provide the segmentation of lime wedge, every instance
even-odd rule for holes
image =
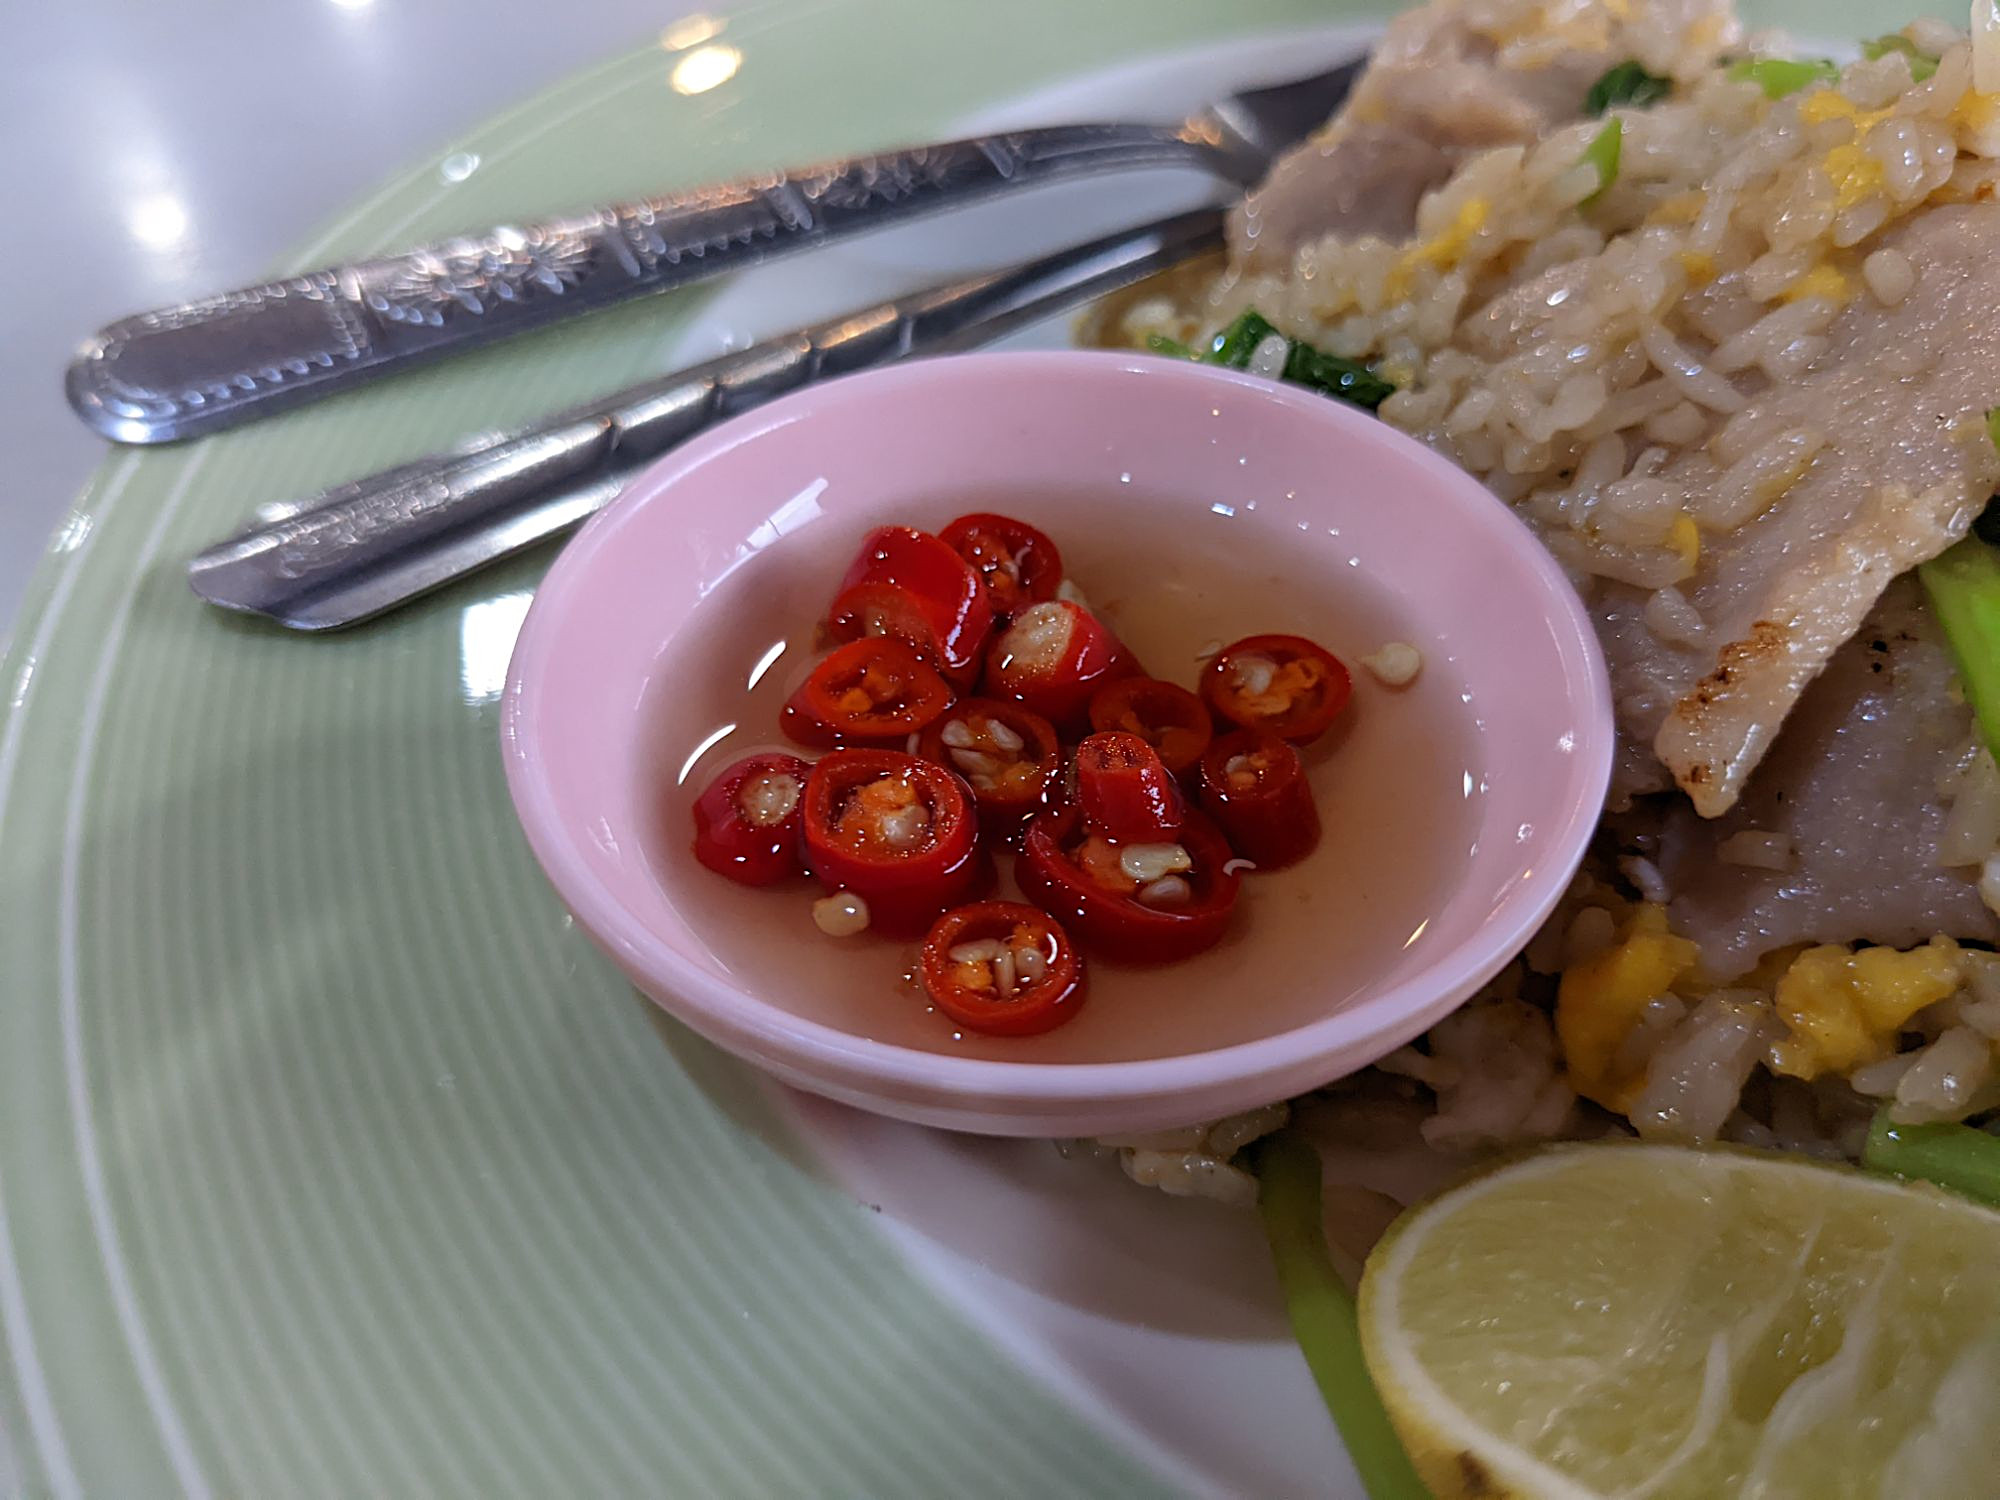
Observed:
[[[2000,1214],[1936,1190],[1773,1155],[1636,1145],[1561,1148],[1512,1163],[1451,1190],[1405,1216],[1369,1257],[1360,1294],[1361,1332],[1370,1369],[1417,1468],[1439,1497],[1653,1500],[1992,1500],[2000,1495]]]

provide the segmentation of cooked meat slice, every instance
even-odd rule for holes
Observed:
[[[1975,869],[1947,869],[1938,863],[1939,838],[1948,810],[1937,789],[1971,735],[1971,713],[1954,695],[1950,658],[1913,579],[1893,583],[1855,638],[1842,647],[1805,693],[1737,805],[1721,819],[1705,820],[1677,801],[1661,833],[1660,866],[1674,895],[1669,909],[1675,928],[1701,944],[1705,967],[1719,980],[1739,976],[1770,951],[1795,943],[1868,941],[1908,947],[1940,932],[1961,939],[2000,941],[2000,921],[1979,899]],[[1787,865],[1781,869],[1756,868],[1736,862],[1747,856]]]
[[[1829,330],[1829,343],[1808,374],[1755,395],[1716,441],[1669,463],[1665,476],[1698,487],[1730,487],[1744,473],[1729,461],[1793,434],[1812,452],[1802,475],[1757,515],[1705,538],[1699,570],[1682,590],[1708,627],[1699,671],[1681,670],[1645,685],[1668,707],[1651,740],[1660,759],[1704,816],[1728,810],[1799,696],[1861,622],[1889,581],[1938,553],[1963,534],[2000,479],[2000,459],[1985,434],[1984,414],[2000,402],[2000,255],[2000,205],[1984,204],[1922,212],[1883,238],[1918,270],[1915,289],[1894,309],[1860,297]]]
[[[1343,111],[1322,132],[1284,157],[1231,218],[1231,246],[1237,265],[1253,270],[1281,268],[1300,247],[1334,233],[1401,238],[1413,229],[1421,195],[1444,182],[1461,159],[1480,148],[1532,141],[1545,130],[1579,115],[1590,86],[1608,67],[1632,58],[1665,75],[1691,37],[1705,65],[1737,36],[1728,0],[1656,0],[1644,5],[1575,7],[1572,19],[1540,21],[1526,34],[1516,34],[1517,18],[1464,0],[1434,0],[1393,20]]]
[[[1648,592],[1630,585],[1604,581],[1596,587],[1591,607],[1613,689],[1619,732],[1608,806],[1622,812],[1637,797],[1673,789],[1674,782],[1653,752],[1651,740],[1671,700],[1659,684],[1693,679],[1702,669],[1699,648],[1660,640],[1646,614]]]
[[[1893,309],[1862,293],[1818,336],[1819,347],[1801,373],[1774,382],[1752,365],[1733,374],[1734,412],[1710,417],[1711,437],[1660,449],[1650,477],[1663,493],[1682,496],[1699,527],[1694,572],[1677,585],[1678,610],[1695,625],[1664,638],[1650,588],[1598,580],[1591,598],[1613,674],[1622,736],[1651,752],[1706,817],[1727,811],[1805,687],[1855,630],[1888,583],[1957,540],[2000,482],[2000,459],[1986,433],[1985,413],[2000,403],[2000,283],[2000,203],[1922,210],[1881,237],[1881,247],[1906,255],[1917,279]],[[1590,258],[1552,268],[1507,290],[1463,324],[1465,346],[1494,366],[1488,382],[1504,381],[1508,361],[1553,346],[1642,338],[1630,324],[1609,331],[1594,321],[1604,263]],[[1557,551],[1581,545],[1573,518],[1530,507],[1530,516]],[[1639,750],[1622,761],[1613,802],[1654,788]],[[1716,315],[1744,326],[1766,311],[1737,293],[1752,311]]]
[[[2000,202],[1957,199],[1883,206],[1890,226],[1845,249],[1816,231],[1790,255],[1750,253],[1777,231],[1740,222],[1768,181],[1811,195],[1825,170],[1799,132],[1861,108],[1844,95],[1823,90],[1812,118],[1712,76],[1687,98],[1634,118],[1624,180],[1596,218],[1575,218],[1564,163],[1589,127],[1549,130],[1550,111],[1610,56],[1649,61],[1636,38],[1671,36],[1674,18],[1723,38],[1731,23],[1706,0],[1662,0],[1638,6],[1536,6],[1535,43],[1498,33],[1524,6],[1438,0],[1397,24],[1348,109],[1313,150],[1345,187],[1329,199],[1341,215],[1400,214],[1406,183],[1370,196],[1357,185],[1394,176],[1391,131],[1447,156],[1518,129],[1544,135],[1557,153],[1486,152],[1422,212],[1426,236],[1406,249],[1336,238],[1300,262],[1293,301],[1273,295],[1281,327],[1402,374],[1381,415],[1452,456],[1516,506],[1588,588],[1611,663],[1625,745],[1613,805],[1672,780],[1705,817],[1726,813],[1801,695],[1891,582],[1959,537],[2000,481],[1984,415],[2000,403]],[[1679,162],[1697,138],[1720,152],[1733,134],[1712,122],[1760,109],[1749,136],[1785,167],[1773,177],[1753,150],[1733,187],[1726,153],[1701,165],[1711,190],[1688,190],[1683,167],[1654,181],[1644,163]],[[1515,224],[1493,210],[1497,194],[1537,192],[1549,198]],[[1430,276],[1437,295],[1400,303],[1397,277]],[[1307,222],[1274,200],[1250,206],[1274,227]],[[1954,145],[1933,124],[1918,132],[1928,164]],[[1894,269],[1893,293],[1860,268],[1864,251]],[[1939,76],[1959,88],[1970,65],[1961,48]],[[1353,252],[1360,270],[1345,280],[1327,250]],[[1707,215],[1717,249],[1686,249]],[[1701,51],[1682,39],[1681,67]]]
[[[1395,125],[1355,124],[1334,135],[1312,140],[1280,159],[1264,182],[1231,214],[1231,247],[1252,266],[1281,264],[1299,247],[1335,230],[1350,236],[1404,237],[1412,230],[1421,196],[1448,178],[1456,157],[1439,145]]]

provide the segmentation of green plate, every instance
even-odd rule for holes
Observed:
[[[8,994],[0,1018],[0,1489],[32,1496],[1125,1495],[1262,1484],[1226,1475],[1285,1472],[1160,1458],[1120,1393],[1163,1374],[1040,1357],[1026,1325],[979,1315],[913,1236],[821,1166],[800,1130],[842,1133],[654,1015],[570,927],[512,825],[495,747],[495,698],[540,559],[527,559],[363,631],[307,641],[203,609],[184,586],[183,561],[262,501],[297,494],[651,374],[704,301],[691,297],[631,309],[186,449],[111,456],[52,543],[0,676],[0,945]],[[1008,99],[1152,54],[1360,19],[1373,7],[1320,0],[1030,0],[972,7],[913,0],[793,1],[734,13],[716,42],[741,53],[734,78],[691,96],[673,86],[679,52],[653,45],[583,74],[454,142],[344,215],[292,259],[288,271],[489,220],[937,134]],[[1906,7],[1795,2],[1754,12],[1822,33],[1879,32]],[[1312,1419],[1303,1369],[1283,1364],[1287,1402]],[[1327,1439],[1313,1427],[1294,1459],[1316,1474]],[[1225,1422],[1244,1393],[1222,1385],[1203,1399]]]

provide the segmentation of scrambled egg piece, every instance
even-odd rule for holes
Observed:
[[[1843,304],[1850,296],[1850,284],[1846,276],[1831,265],[1821,265],[1803,275],[1791,283],[1780,295],[1780,300],[1789,303],[1812,297],[1819,297]]]
[[[1990,158],[2000,154],[2000,94],[1968,91],[1953,108],[1950,119],[1958,129],[1961,147],[1977,155]]]
[[[1377,368],[1381,377],[1399,389],[1407,388],[1415,383],[1419,372],[1417,366],[1408,361],[1390,357],[1382,360]]]
[[[1822,161],[1822,170],[1834,189],[1836,209],[1847,209],[1882,191],[1885,181],[1884,163],[1864,147],[1868,132],[1892,114],[1894,107],[1865,111],[1832,88],[1823,88],[1803,98],[1799,107],[1800,120],[1809,127],[1837,119],[1849,123],[1852,133],[1851,140],[1828,151]]]
[[[1669,531],[1667,545],[1678,554],[1685,568],[1691,573],[1699,561],[1702,548],[1701,536],[1696,522],[1683,511],[1675,519]]]
[[[1842,210],[1855,206],[1883,189],[1886,179],[1883,163],[1860,144],[1850,143],[1830,149],[1821,166],[1835,190],[1835,207]]]
[[[1773,1071],[1809,1081],[1827,1073],[1843,1074],[1894,1053],[1898,1032],[1920,1011],[1953,995],[1960,984],[1959,949],[1950,939],[1938,938],[1925,947],[1902,952],[1880,946],[1855,950],[1826,944],[1799,952],[1777,983],[1774,1005],[1790,1034],[1770,1047],[1768,1062]]]
[[[1706,195],[1699,191],[1687,191],[1663,199],[1650,211],[1645,220],[1646,224],[1691,224],[1698,218],[1706,205]],[[1711,256],[1701,255],[1703,260],[1712,260]]]
[[[1462,205],[1453,224],[1432,239],[1413,245],[1398,258],[1389,275],[1387,289],[1392,299],[1408,296],[1415,270],[1421,266],[1429,266],[1440,271],[1452,269],[1489,220],[1491,209],[1486,199],[1474,197]]]
[[[1703,49],[1713,47],[1721,43],[1727,35],[1730,24],[1729,19],[1720,14],[1712,12],[1697,18],[1686,31],[1686,44],[1692,48]]]
[[[1691,283],[1696,286],[1704,286],[1716,279],[1717,265],[1714,255],[1704,252],[1684,250],[1677,254],[1678,261]]]
[[[1644,1079],[1643,1072],[1619,1067],[1618,1052],[1651,1003],[1694,969],[1699,954],[1695,942],[1669,933],[1665,908],[1653,902],[1636,907],[1620,936],[1606,951],[1568,967],[1560,979],[1555,1024],[1572,1084],[1578,1093],[1620,1113]]]
[[[1864,110],[1831,87],[1823,87],[1803,98],[1799,105],[1800,120],[1807,125],[1815,125],[1838,119],[1849,121],[1857,138],[1893,114],[1893,106],[1875,110]]]
[[[1746,982],[1774,988],[1774,1007],[1787,1032],[1770,1046],[1766,1060],[1772,1071],[1804,1080],[1846,1073],[1894,1054],[1900,1033],[1920,1011],[1951,997],[1961,988],[1961,949],[1943,937],[1905,953],[1887,947],[1803,946],[1773,953]],[[1697,971],[1699,951],[1695,942],[1670,932],[1664,907],[1648,903],[1631,908],[1612,944],[1600,954],[1568,966],[1560,978],[1555,1022],[1570,1080],[1577,1093],[1622,1114],[1645,1081],[1645,1064],[1620,1054],[1654,1001],[1673,992],[1687,998],[1707,988]]]

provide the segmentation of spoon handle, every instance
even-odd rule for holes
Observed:
[[[265,615],[293,629],[319,632],[368,619],[457,577],[569,529],[610,501],[627,478],[662,452],[716,422],[816,381],[899,359],[969,349],[1222,245],[1222,211],[1205,208],[1066,250],[1033,262],[922,291],[796,331],[607,397],[513,434],[494,437],[269,509],[252,528],[197,555],[189,569],[195,592],[222,607]]]

